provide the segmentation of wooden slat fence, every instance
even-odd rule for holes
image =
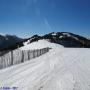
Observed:
[[[43,54],[49,51],[49,48],[48,47],[46,48],[34,50],[21,50],[17,49],[9,52],[5,54],[2,56],[0,56],[0,69],[1,69],[17,64],[19,64],[32,59],[33,58],[38,57]]]

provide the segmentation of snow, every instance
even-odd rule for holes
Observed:
[[[56,33],[52,33],[53,37],[54,36],[58,35]]]
[[[21,64],[12,66],[12,67],[1,70],[0,71],[0,87],[4,86],[13,87],[18,87],[17,90],[90,90],[90,49],[78,48],[64,48],[60,45],[48,42],[44,40],[40,40],[40,41],[32,43],[33,44],[27,45],[21,48],[22,49],[33,49],[47,47],[47,46],[52,48],[49,52],[39,57],[26,62]]]
[[[78,38],[74,36],[69,34],[70,33],[63,33],[63,35],[68,35],[66,36],[71,37],[77,40],[78,40]],[[60,38],[61,38],[61,37],[60,36]]]
[[[36,42],[34,42],[32,43],[24,46],[19,49],[24,50],[29,50],[30,49],[31,50],[36,49],[40,49],[48,47],[52,48],[56,47],[57,48],[62,48],[64,47],[58,44],[52,43],[51,43],[45,40],[40,40]]]
[[[28,40],[28,41],[23,43],[24,45],[28,45],[30,42],[30,40]]]
[[[59,38],[63,38],[63,36],[59,36]]]
[[[68,33],[63,33],[63,35],[67,35],[68,37],[72,36]]]

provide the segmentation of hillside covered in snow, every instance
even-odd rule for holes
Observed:
[[[90,48],[90,40],[82,36],[68,32],[51,32],[53,33],[46,34],[42,36],[36,35],[35,35],[28,39],[28,43],[30,43],[40,40],[44,39],[50,41],[50,42],[59,44],[64,46],[65,47],[78,47],[76,48],[80,47],[79,48],[85,47],[83,48]]]
[[[12,88],[13,87],[17,87],[17,90],[90,90],[90,49],[82,48],[65,48],[61,45],[53,43],[51,43],[45,40],[40,40],[35,42],[34,42],[30,44],[24,46],[19,49],[24,50],[39,49],[43,48],[48,47],[52,48],[49,52],[31,60],[21,64],[15,65],[11,67],[1,70],[0,71],[0,87],[8,87]]]

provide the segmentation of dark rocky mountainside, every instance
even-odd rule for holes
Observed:
[[[23,43],[21,43],[25,40],[23,39],[22,39],[14,35],[0,35],[0,51],[7,50],[12,50],[18,47],[23,46]]]
[[[82,36],[67,32],[56,32],[58,33],[53,32],[48,34],[47,34],[43,36],[34,35],[33,37],[29,38],[30,42],[31,43],[35,41],[37,41],[41,39],[46,39],[51,42],[60,44],[64,46],[65,47],[79,47],[90,48],[90,40]]]

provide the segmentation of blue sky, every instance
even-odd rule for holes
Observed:
[[[70,32],[82,35],[88,37],[90,37],[90,0],[0,0],[0,33],[9,34],[13,34],[17,35],[21,37],[29,37],[35,34],[43,35],[44,34],[51,32]]]

